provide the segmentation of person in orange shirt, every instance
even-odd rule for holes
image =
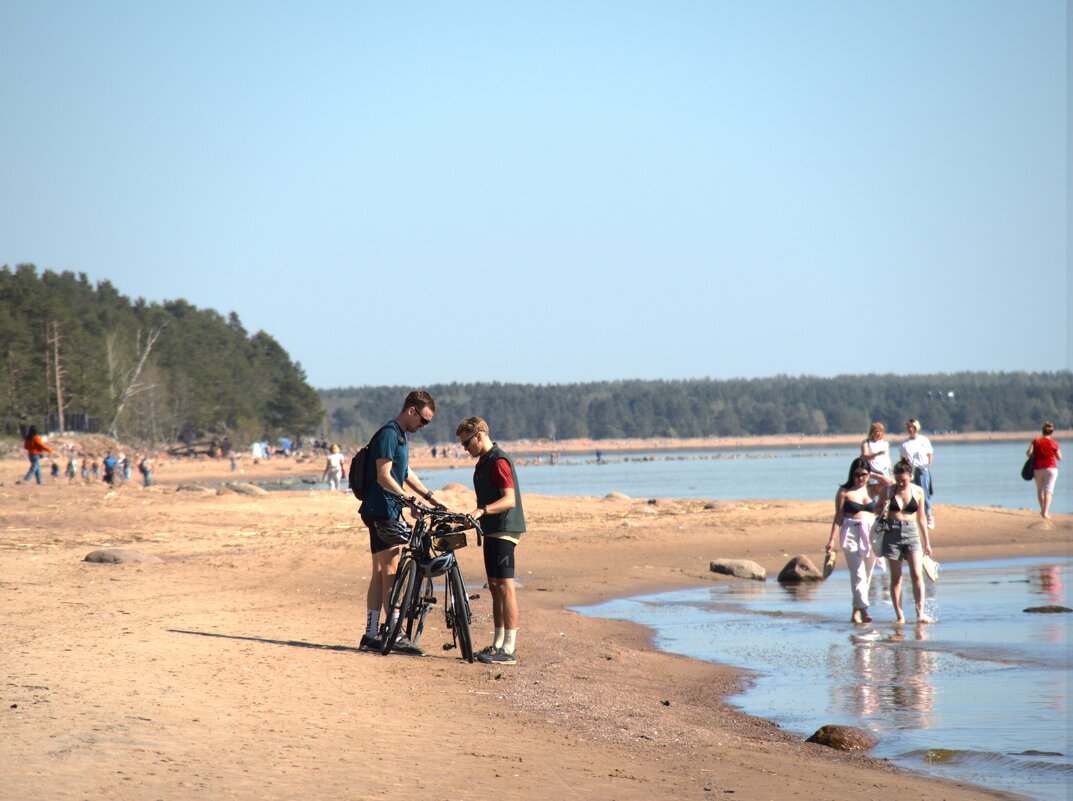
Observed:
[[[23,480],[28,482],[31,476],[36,476],[37,483],[42,485],[42,476],[40,464],[41,456],[47,453],[52,454],[56,453],[42,441],[35,426],[29,426],[24,442],[24,447],[27,451],[30,462],[30,468]]]

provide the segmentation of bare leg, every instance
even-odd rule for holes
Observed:
[[[494,625],[508,630],[517,629],[519,618],[514,579],[489,578],[489,585],[493,598],[493,611]]]
[[[888,565],[890,573],[890,596],[896,616],[897,623],[905,623],[905,618],[901,606],[902,572],[903,574],[901,560],[894,560],[888,559]]]
[[[386,610],[389,604],[391,587],[398,564],[401,551],[401,548],[392,548],[372,554],[372,574],[367,594],[367,609],[372,610],[380,608]]]
[[[1048,491],[1043,491],[1041,494],[1042,498],[1041,503],[1041,516],[1045,519],[1050,519],[1049,510],[1052,498],[1052,493]]]
[[[922,566],[923,562],[921,553],[910,553],[909,558],[909,562],[916,613],[917,622],[922,624],[932,622],[930,618],[925,614],[923,608],[925,597],[924,579]]]

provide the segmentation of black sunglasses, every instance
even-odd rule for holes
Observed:
[[[478,431],[473,434],[468,438],[462,442],[462,447],[467,448],[469,444],[480,432]]]

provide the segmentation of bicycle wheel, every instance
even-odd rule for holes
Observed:
[[[415,581],[414,597],[406,617],[406,635],[414,645],[418,645],[423,632],[425,621],[430,605],[424,598],[433,596],[433,583],[431,578]]]
[[[451,623],[456,643],[460,650],[461,657],[472,664],[474,658],[470,628],[470,610],[460,570],[456,564],[449,572],[448,590],[451,601]]]
[[[380,650],[383,655],[389,654],[401,630],[403,619],[407,612],[410,604],[416,576],[416,566],[412,558],[403,558],[398,568],[393,582],[390,596],[387,621],[385,625],[385,631]]]

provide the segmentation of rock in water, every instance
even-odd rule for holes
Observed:
[[[749,560],[725,559],[716,559],[709,564],[711,572],[742,578],[762,581],[766,581],[766,570],[756,562]]]
[[[127,549],[106,549],[91,552],[84,557],[84,561],[93,563],[106,564],[138,563],[151,562],[161,562],[162,560],[158,557]]]
[[[878,739],[870,732],[855,727],[839,725],[824,725],[805,741],[820,744],[837,750],[849,752],[858,751],[866,751],[872,748],[878,743]]]
[[[822,581],[824,577],[822,573],[806,555],[796,555],[782,568],[776,580],[781,583],[796,583],[810,581]]]
[[[1025,608],[1023,611],[1026,613],[1042,613],[1046,614],[1063,613],[1068,613],[1073,612],[1073,609],[1057,605],[1046,605],[1042,606]]]

